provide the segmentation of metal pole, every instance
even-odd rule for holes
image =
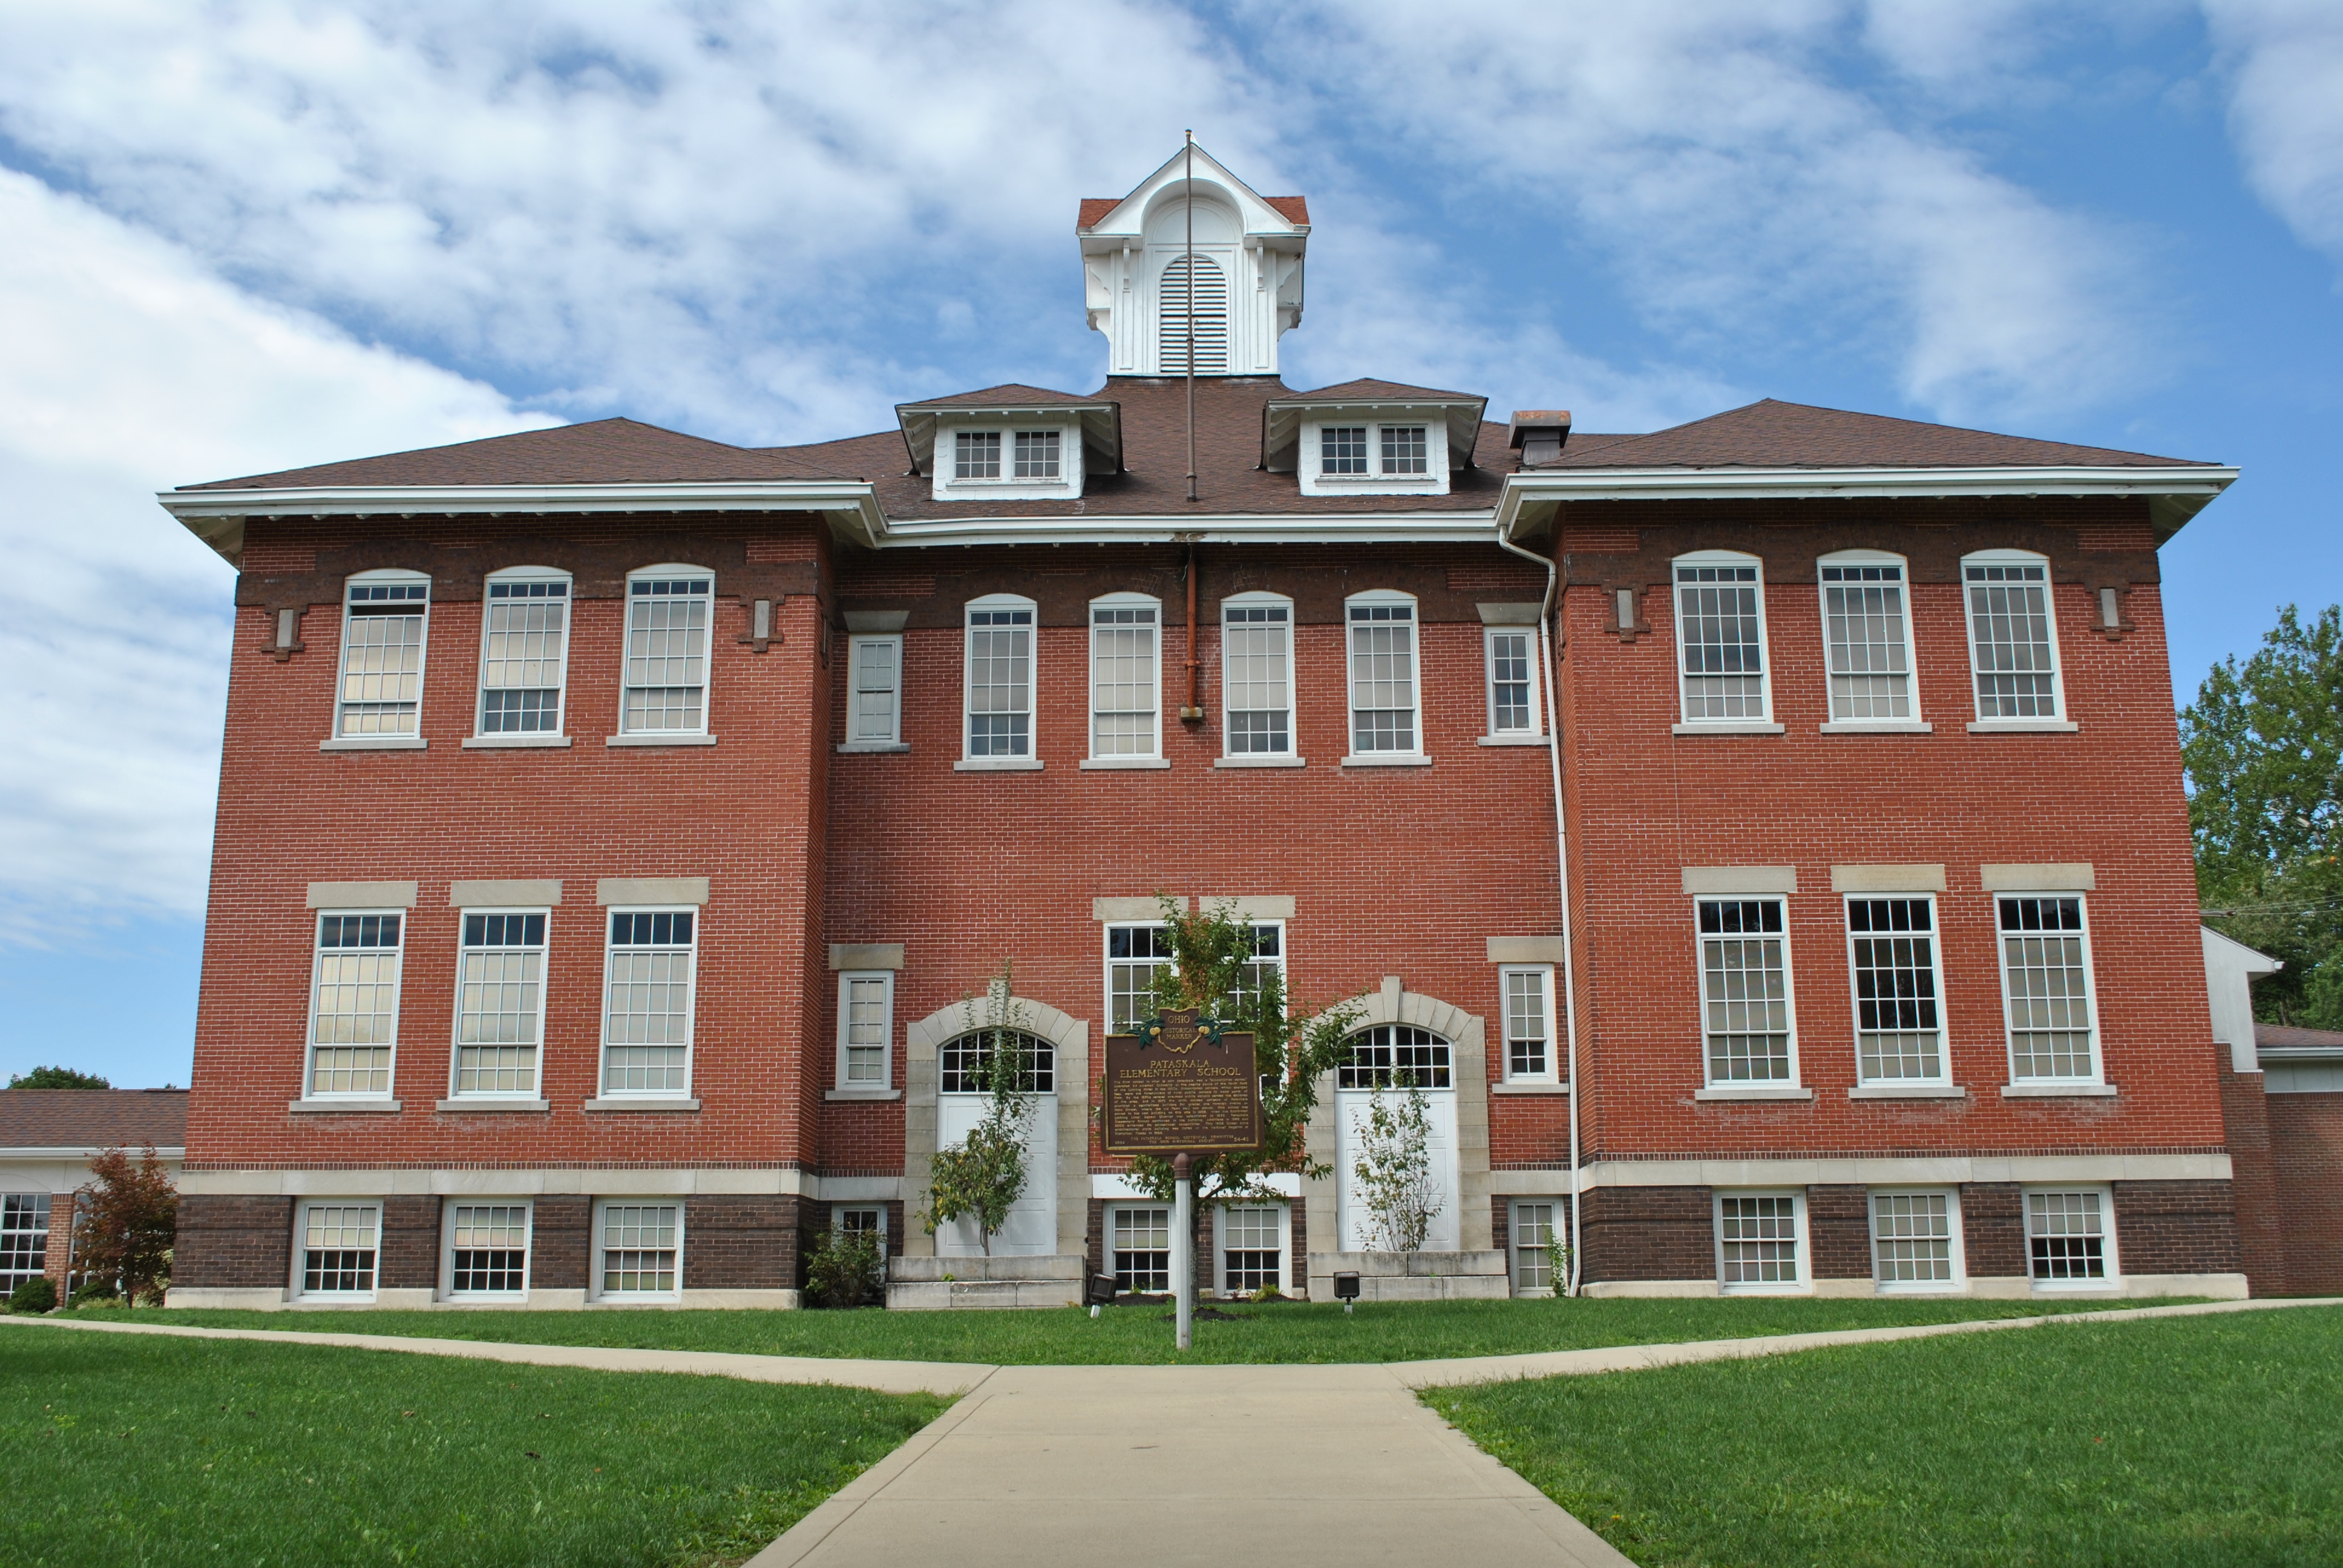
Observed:
[[[1184,205],[1186,226],[1186,248],[1184,257],[1186,305],[1186,358],[1187,451],[1186,499],[1192,502],[1198,500],[1195,446],[1195,387],[1194,352],[1195,347],[1192,196],[1192,129],[1184,133]]]
[[[1176,1348],[1183,1352],[1192,1348],[1193,1282],[1192,1191],[1190,1155],[1182,1153],[1174,1156],[1173,1164],[1176,1184],[1172,1276],[1175,1298]]]

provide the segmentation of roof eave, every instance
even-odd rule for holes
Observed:
[[[1123,472],[1120,402],[1103,399],[1081,402],[982,405],[962,403],[897,405],[896,412],[912,463],[911,477],[931,477],[936,426],[945,414],[975,413],[1009,417],[1024,416],[1035,418],[1075,417],[1080,425],[1085,447],[1107,458],[1104,473]]]
[[[1297,437],[1301,420],[1310,413],[1342,415],[1347,412],[1373,413],[1412,409],[1437,409],[1443,413],[1448,428],[1448,447],[1452,472],[1472,467],[1487,404],[1487,397],[1413,397],[1312,400],[1304,398],[1272,398],[1263,405],[1260,468],[1271,472],[1271,457]]]

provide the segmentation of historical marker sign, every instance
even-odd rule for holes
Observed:
[[[1109,1154],[1216,1153],[1260,1149],[1264,1134],[1254,1036],[1249,1032],[1212,1035],[1192,1009],[1164,1012],[1156,1026],[1131,1035],[1110,1035],[1105,1038],[1103,1149]]]

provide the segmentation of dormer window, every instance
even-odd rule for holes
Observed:
[[[1328,427],[1321,430],[1321,474],[1331,476],[1363,476],[1367,475],[1368,427]]]
[[[1061,433],[1056,430],[1018,431],[1014,437],[1014,476],[1021,479],[1043,479],[1054,481],[1061,478]]]
[[[956,452],[954,477],[960,480],[1000,479],[1001,472],[1001,440],[1000,432],[960,432],[955,438]]]
[[[1425,475],[1428,471],[1428,442],[1426,427],[1420,425],[1383,427],[1381,432],[1382,471],[1387,475]]]
[[[1429,424],[1420,418],[1387,423],[1357,418],[1311,425],[1302,435],[1300,467],[1304,494],[1444,492],[1448,466],[1444,426]]]
[[[933,498],[999,500],[1074,498],[1081,496],[1084,476],[1082,427],[1070,419],[1065,424],[1041,423],[1031,410],[959,414],[935,434]]]

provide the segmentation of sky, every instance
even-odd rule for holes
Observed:
[[[1313,222],[1305,322],[1282,343],[1285,380],[1302,388],[1366,376],[1486,393],[1492,408],[1571,407],[1581,430],[1650,430],[1768,397],[2239,465],[2245,477],[2163,551],[2177,699],[2222,658],[2250,653],[2281,606],[2343,599],[2333,460],[2343,405],[2343,5],[2331,0],[1937,0],[1414,5],[1027,5],[205,4],[198,0],[0,0],[0,539],[15,564],[0,591],[0,1075],[59,1061],[133,1087],[188,1081],[234,575],[154,505],[170,486],[618,414],[746,445],[799,443],[889,427],[894,402],[1011,381],[1094,390],[1105,342],[1085,327],[1072,219],[1078,197],[1126,192],[1177,149],[1183,128],[1262,193],[1307,195]]]

